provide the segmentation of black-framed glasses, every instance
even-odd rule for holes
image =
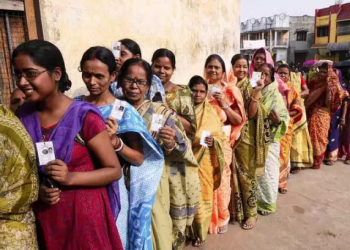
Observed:
[[[125,77],[123,80],[125,84],[126,83],[128,85],[133,85],[131,84],[136,83],[137,86],[145,86],[147,85],[147,81],[140,79],[134,79],[129,77]]]
[[[50,70],[45,70],[40,72],[31,70],[28,71],[24,72],[15,74],[13,75],[15,79],[16,82],[20,82],[23,76],[28,82],[32,81],[41,74]]]

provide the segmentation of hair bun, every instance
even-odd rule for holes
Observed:
[[[61,92],[64,93],[66,91],[70,90],[70,89],[72,85],[72,83],[69,78],[67,73],[65,71],[59,83],[59,87]]]

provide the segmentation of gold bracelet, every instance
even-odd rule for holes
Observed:
[[[171,152],[175,149],[176,145],[176,142],[173,147],[169,149],[167,148],[165,144],[163,145],[165,146],[163,146],[166,151]]]
[[[255,101],[253,102],[258,102],[258,100],[252,97],[251,96],[251,100]]]

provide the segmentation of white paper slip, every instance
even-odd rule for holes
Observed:
[[[163,119],[163,115],[157,114],[153,114],[152,117],[151,127],[151,131],[158,132],[159,130],[162,126]]]
[[[111,49],[113,54],[116,59],[119,59],[120,58],[121,50],[121,42],[117,41],[115,41],[111,43]]]
[[[117,120],[121,120],[123,116],[125,109],[125,108],[127,104],[125,101],[123,101],[116,99],[113,105],[113,107],[110,116],[115,119]]]
[[[231,125],[225,125],[227,126],[223,126],[222,129],[222,130],[225,134],[225,135],[229,137],[231,134]]]
[[[42,142],[36,143],[36,147],[38,155],[39,160],[39,164],[40,166],[45,165],[49,162],[55,160],[55,155],[53,143],[52,141],[48,141],[46,142]]]
[[[261,79],[261,77],[262,73],[260,72],[258,72],[254,71],[251,80],[250,78],[250,83],[253,88],[255,88],[257,85],[257,81]]]
[[[208,131],[203,130],[201,136],[200,141],[200,145],[207,147],[208,147],[207,143],[205,142],[205,138],[210,136],[212,134]]]
[[[218,87],[214,85],[211,89],[211,95],[213,95],[218,92],[220,93],[221,91],[222,90]]]

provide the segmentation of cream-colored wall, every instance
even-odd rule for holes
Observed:
[[[159,48],[165,47],[176,53],[177,67],[173,81],[179,84],[187,84],[190,77],[196,74],[202,75],[205,59],[210,53],[217,53],[223,55],[227,64],[235,53],[239,53],[240,19],[240,0],[219,0],[215,1],[201,0],[76,0],[40,0],[41,15],[44,34],[44,39],[52,42],[59,47],[64,56],[68,73],[73,83],[72,89],[68,94],[75,95],[83,92],[85,88],[78,70],[79,62],[85,50],[94,45],[102,45],[110,48],[110,42],[124,38],[131,38],[138,42],[142,50],[143,58],[149,62],[154,51]]]

